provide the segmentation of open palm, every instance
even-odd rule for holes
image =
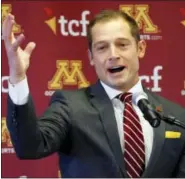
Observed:
[[[13,26],[15,23],[14,16],[10,14],[9,14],[4,21],[3,24],[2,32],[4,41],[5,47],[7,54],[9,66],[10,74],[10,82],[12,83],[16,83],[20,81],[26,76],[26,72],[29,66],[30,62],[30,57],[32,52],[35,47],[35,43],[32,42],[28,43],[25,49],[22,49],[20,46],[23,41],[25,38],[23,34],[19,35],[16,39],[12,31]]]

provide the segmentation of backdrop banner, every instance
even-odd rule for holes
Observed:
[[[7,1],[2,1],[2,22],[9,12],[15,15],[16,23],[13,29],[16,36],[24,32],[26,38],[22,46],[24,48],[27,43],[32,41],[36,43],[36,48],[33,52],[31,59],[31,64],[27,74],[30,90],[34,100],[36,111],[38,116],[42,114],[48,105],[51,96],[56,89],[72,89],[85,87],[95,82],[97,77],[92,66],[90,66],[87,52],[88,46],[86,38],[88,21],[99,11],[105,9],[120,9],[124,11],[135,18],[140,28],[141,38],[146,40],[147,44],[147,49],[145,58],[140,60],[140,77],[144,85],[149,89],[185,107],[185,1],[170,1],[166,2],[162,1]],[[7,84],[9,72],[7,58],[2,39],[2,137],[2,177],[53,177],[60,177],[57,154],[38,160],[22,160],[18,159],[12,146],[6,124],[8,86]]]

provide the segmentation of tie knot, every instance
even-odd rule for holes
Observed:
[[[129,102],[129,104],[132,100],[132,93],[126,92],[127,93],[123,93],[119,95],[119,99],[124,103]]]

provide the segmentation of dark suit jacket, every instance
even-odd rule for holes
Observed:
[[[37,120],[31,96],[29,96],[29,100],[27,104],[23,105],[14,105],[9,97],[8,102],[7,124],[17,156],[21,159],[38,159],[58,151],[59,157],[60,168],[62,172],[62,177],[87,177],[91,178],[96,177],[112,178],[127,177],[123,160],[123,155],[120,144],[115,117],[112,104],[101,84],[98,82],[90,87],[72,91],[65,91],[59,90],[52,96],[50,105],[41,118]],[[185,177],[185,130],[177,126],[161,121],[160,127],[154,129],[154,140],[152,152],[148,165],[142,177],[158,177],[162,178],[167,177]],[[162,104],[164,113],[173,115],[185,123],[185,109],[163,98],[158,96],[151,92],[146,91],[150,102],[157,106]],[[182,133],[179,138],[165,138],[165,131],[173,131]]]

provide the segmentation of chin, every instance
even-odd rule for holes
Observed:
[[[126,82],[122,80],[118,80],[114,82],[114,85],[118,87],[121,87],[125,85],[126,83]]]
[[[115,89],[119,90],[123,89],[123,88],[125,85],[125,83],[121,82],[123,83],[119,82],[121,83],[111,83],[110,86]]]

